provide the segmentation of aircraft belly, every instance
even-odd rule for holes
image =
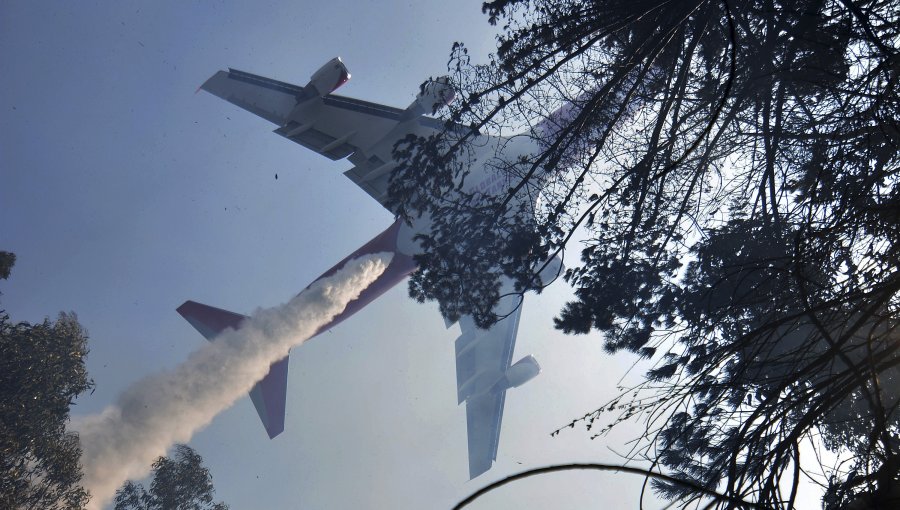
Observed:
[[[352,253],[319,277],[314,282],[332,275],[349,261],[364,255],[385,252],[393,253],[393,257],[388,267],[375,282],[361,292],[358,298],[348,303],[345,309],[330,322],[322,326],[317,330],[316,334],[328,330],[351,316],[404,279],[417,268],[414,260],[408,255],[398,252],[397,243],[399,233],[403,224],[402,220],[397,220],[389,228]]]
[[[322,77],[324,66],[312,76],[309,86],[302,87],[236,70],[216,72],[201,88],[278,125],[276,133],[333,160],[348,158],[353,167],[345,172],[346,176],[387,209],[389,183],[399,164],[393,159],[396,144],[411,135],[426,136],[445,130],[469,137],[474,148],[464,191],[496,196],[507,193],[515,173],[499,172],[494,160],[500,152],[512,157],[534,153],[536,146],[532,136],[498,137],[472,132],[471,128],[416,114],[415,103],[405,110],[327,93],[332,83]],[[488,330],[477,329],[469,316],[459,320],[463,332],[456,344],[458,396],[460,402],[466,402],[470,477],[474,478],[490,468],[497,455],[506,391],[510,386],[510,369],[521,309],[521,297],[516,295],[503,298],[493,312],[504,318]],[[323,274],[319,279],[333,275],[349,261],[364,255],[387,252],[394,256],[385,271],[338,315],[315,332],[320,333],[342,322],[393,287],[418,268],[413,257],[423,251],[415,235],[431,231],[432,219],[426,216],[415,219],[410,226],[399,220]],[[284,430],[284,421],[288,362],[286,358],[273,364],[268,375],[251,390],[251,398],[271,438]],[[228,327],[237,328],[244,316],[192,302],[187,302],[177,309],[204,336],[211,339]],[[512,203],[507,220],[530,222],[535,198],[529,196],[522,213],[517,202]],[[529,367],[539,369],[533,359],[512,373],[524,382],[534,375]],[[338,86],[350,75],[339,59],[334,59],[340,66]],[[503,277],[503,294],[512,292],[512,281]]]
[[[414,238],[417,234],[430,231],[431,227],[431,220],[429,216],[424,216],[415,220],[412,226],[408,225],[404,222],[401,222],[397,237],[396,247],[398,252],[407,256],[411,256],[422,253],[421,245]]]

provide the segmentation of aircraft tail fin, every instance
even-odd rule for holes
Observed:
[[[252,388],[249,394],[269,437],[274,438],[284,430],[288,366],[288,355],[272,364],[269,373]],[[177,312],[182,316],[209,341],[213,341],[220,333],[229,328],[238,329],[247,316],[192,301],[187,301],[177,308]]]

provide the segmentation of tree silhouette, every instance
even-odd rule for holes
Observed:
[[[10,275],[11,269],[15,262],[16,258],[14,253],[4,251],[0,251],[0,279],[8,279]]]
[[[6,313],[0,308],[0,508],[17,509],[81,509],[87,503],[88,494],[79,484],[82,474],[79,464],[81,452],[77,434],[66,432],[70,406],[76,397],[94,385],[87,375],[84,360],[87,353],[87,336],[74,314],[60,314],[55,323],[48,320],[38,324],[12,323]],[[6,279],[16,258],[12,253],[0,252],[0,279]]]
[[[549,257],[583,237],[579,265],[568,259],[565,280],[575,288],[575,297],[559,314],[555,326],[568,333],[603,332],[608,352],[628,351],[652,360],[644,383],[583,418],[589,427],[608,412],[616,413],[613,423],[639,415],[646,421],[646,446],[632,452],[679,478],[735,498],[773,507],[792,507],[803,471],[812,465],[822,472],[826,508],[891,506],[900,496],[900,339],[897,331],[900,279],[900,189],[897,185],[900,136],[900,11],[895,2],[876,0],[714,0],[668,1],[496,0],[482,7],[492,23],[503,27],[489,64],[473,65],[465,45],[455,43],[449,65],[460,99],[442,114],[448,129],[433,137],[409,137],[394,149],[401,164],[390,182],[391,207],[408,222],[425,213],[434,219],[433,231],[419,237],[426,250],[410,283],[410,295],[420,300],[436,300],[449,318],[470,314],[481,327],[491,325],[499,295],[499,268],[516,282],[516,293],[539,289],[546,283],[535,275]],[[466,172],[479,154],[480,132],[503,137],[490,164],[504,176],[505,193],[494,196],[465,187]],[[800,454],[807,440],[836,452],[842,463],[828,470]],[[686,505],[702,497],[684,485],[653,481],[659,492]],[[535,150],[505,159],[503,146],[525,139]]]
[[[214,489],[209,471],[202,463],[202,458],[191,448],[186,445],[180,444],[175,446],[174,458],[160,457],[154,462],[152,472],[153,479],[148,492],[142,485],[128,481],[116,492],[115,510],[227,510],[228,506],[221,502],[213,502]]]

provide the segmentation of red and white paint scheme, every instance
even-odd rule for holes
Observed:
[[[306,86],[298,86],[236,70],[220,71],[207,80],[201,88],[275,124],[275,133],[331,159],[346,159],[353,165],[344,174],[385,208],[388,182],[398,163],[392,159],[393,144],[411,134],[426,135],[445,129],[443,122],[429,116],[454,99],[453,88],[445,77],[424,83],[414,101],[403,109],[331,94],[351,77],[340,58],[334,58],[314,73]],[[460,318],[461,335],[456,339],[457,401],[466,404],[469,464],[469,475],[473,478],[489,470],[497,454],[506,390],[520,386],[540,373],[540,366],[530,354],[512,364],[512,360],[521,309],[519,298],[507,295],[494,310],[503,319],[487,330],[477,329],[469,316]],[[369,253],[392,252],[394,257],[385,272],[337,317],[319,330],[326,330],[343,321],[407,277],[416,267],[413,256],[421,252],[414,235],[430,231],[432,220],[425,215],[411,225],[398,220],[320,277],[327,277],[349,260]],[[539,148],[530,134],[503,137],[472,133],[474,148],[464,190],[491,195],[506,193],[513,181],[507,161],[516,161],[518,156],[533,153]],[[273,364],[269,374],[254,387],[250,394],[270,438],[283,432],[288,358]],[[210,341],[226,328],[238,328],[244,316],[188,300],[177,310]],[[543,282],[551,282],[560,272],[563,264],[558,258],[546,265],[539,276]],[[527,199],[526,210],[532,210],[538,189]],[[512,288],[511,282],[504,279],[504,287]],[[468,128],[456,126],[457,130],[468,132]]]

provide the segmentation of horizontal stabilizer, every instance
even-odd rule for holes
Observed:
[[[274,438],[284,430],[286,396],[288,368],[288,356],[272,364],[268,374],[253,387],[250,392],[251,399],[270,438]],[[213,341],[219,334],[229,328],[237,330],[248,317],[243,315],[191,301],[187,301],[176,309],[183,317],[209,341]]]
[[[228,328],[238,329],[243,321],[249,317],[243,315],[191,301],[187,301],[175,310],[181,315],[208,340],[212,341],[215,337]]]
[[[284,430],[285,416],[287,383],[289,359],[286,355],[285,357],[271,365],[269,373],[251,389],[250,396],[270,439],[274,438]]]

